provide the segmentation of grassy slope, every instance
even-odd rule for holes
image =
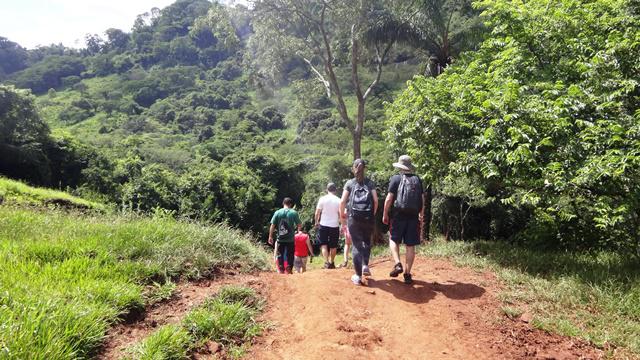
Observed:
[[[69,208],[104,210],[105,206],[101,204],[85,200],[60,191],[42,188],[37,188],[26,185],[21,182],[0,177],[0,203],[19,205],[39,206],[48,205],[60,205]]]
[[[611,345],[628,349],[636,354],[640,354],[640,282],[640,268],[638,259],[608,252],[589,254],[546,252],[516,247],[510,244],[484,241],[470,243],[437,241],[420,249],[421,254],[434,257],[452,257],[458,264],[493,270],[506,286],[500,296],[504,304],[503,311],[507,316],[516,317],[526,311],[532,314],[534,326],[566,335],[582,337],[600,346]]]
[[[141,308],[155,296],[146,294],[145,287],[154,282],[162,282],[172,277],[183,276],[193,278],[206,275],[216,267],[231,266],[249,270],[265,268],[268,263],[266,253],[257,247],[247,236],[224,225],[206,227],[191,223],[180,222],[166,217],[144,218],[79,214],[57,211],[38,211],[2,206],[0,212],[0,281],[0,358],[25,359],[61,359],[90,357],[100,344],[108,327],[122,315]]]

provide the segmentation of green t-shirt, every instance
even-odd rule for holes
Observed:
[[[278,242],[294,242],[294,235],[297,227],[301,222],[298,213],[293,209],[287,208],[283,208],[276,211],[273,216],[270,223],[276,226],[276,234]],[[291,232],[287,235],[282,237],[278,236],[278,227],[281,219],[285,218],[289,225]]]

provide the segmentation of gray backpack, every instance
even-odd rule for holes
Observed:
[[[423,188],[419,177],[415,175],[410,175],[402,174],[400,183],[396,195],[394,203],[394,209],[402,213],[414,215],[421,212],[423,205]]]

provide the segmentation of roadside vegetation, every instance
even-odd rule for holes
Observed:
[[[526,313],[532,317],[531,323],[538,328],[585,339],[604,349],[612,350],[619,347],[640,355],[640,271],[637,258],[608,251],[599,251],[590,253],[535,250],[501,242],[479,241],[472,242],[446,241],[439,239],[421,248],[418,253],[430,257],[450,257],[459,265],[492,270],[506,287],[498,296],[504,305],[502,309],[505,315],[511,318],[518,318]]]
[[[145,304],[170,297],[172,285],[169,281],[181,278],[194,279],[213,275],[217,268],[226,267],[238,268],[244,272],[268,267],[267,256],[246,234],[223,225],[205,226],[176,220],[161,212],[150,218],[107,215],[90,215],[57,211],[39,211],[3,206],[0,211],[0,289],[0,357],[13,359],[90,358],[99,347],[109,326],[144,309]]]
[[[85,200],[85,199],[73,196],[65,192],[49,189],[32,187],[21,182],[0,177],[0,204],[8,205],[31,206],[41,207],[46,206],[80,210],[86,209],[89,210],[106,210],[106,206],[102,204]]]
[[[256,317],[262,309],[264,301],[253,289],[241,286],[226,286],[221,289],[218,294],[192,310],[186,315],[181,324],[172,324],[163,326],[129,351],[132,359],[141,360],[149,359],[160,360],[176,360],[187,359],[193,351],[204,350],[209,342],[213,342],[222,347],[214,351],[223,351],[227,358],[237,358],[243,355],[249,342],[261,333],[264,326],[256,321]]]

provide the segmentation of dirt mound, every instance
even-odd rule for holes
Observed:
[[[349,280],[351,272],[345,269],[312,271],[301,275],[288,275],[268,274],[262,277],[268,289],[269,307],[264,319],[275,324],[252,350],[247,358],[262,359],[345,359],[349,358],[388,359],[593,359],[602,357],[602,353],[586,343],[533,329],[530,325],[518,320],[509,320],[499,311],[500,303],[494,296],[501,290],[493,274],[456,267],[446,260],[434,260],[418,259],[413,271],[415,283],[410,286],[387,276],[392,264],[387,260],[379,261],[371,265],[372,274],[367,287],[355,287]]]

